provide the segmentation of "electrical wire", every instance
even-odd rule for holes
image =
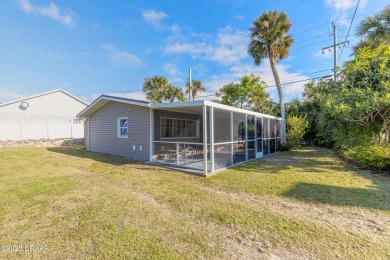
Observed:
[[[295,76],[292,76],[283,78],[284,81],[286,79],[297,78],[305,76],[319,73],[327,71],[331,71],[334,69],[325,69],[327,70],[322,70],[314,72],[307,73]],[[265,83],[273,82],[275,81],[269,81]]]
[[[351,23],[348,29],[347,35],[345,37],[345,41],[348,39],[351,28],[352,29],[357,27],[352,27],[353,22],[355,17],[359,17],[374,14],[380,12],[374,12],[365,14],[357,15],[356,14],[359,4],[360,0],[359,0],[352,17],[339,19],[334,21],[350,20],[351,18]],[[222,67],[227,65],[220,64],[222,65],[212,66],[211,68],[217,68],[213,70],[209,70],[205,73],[202,73],[202,76],[206,76],[214,74],[214,72],[227,71],[232,69],[230,68]],[[294,36],[305,33],[312,30],[317,29],[323,26],[331,24],[327,22],[296,33],[293,33],[292,36]],[[330,40],[328,39],[329,40],[317,42],[312,44],[301,47],[296,48],[292,48],[289,50],[294,52],[303,49],[322,43],[327,42]],[[320,38],[326,35],[327,34],[323,34],[311,38],[306,39],[296,43],[297,44],[301,44],[310,40]],[[329,61],[322,61],[320,62],[293,68],[298,68],[307,67],[312,65],[327,62]],[[345,47],[344,44],[338,59],[340,60],[342,54]],[[240,61],[244,61],[251,58],[250,56],[240,59]],[[233,54],[225,56],[225,58],[231,57],[236,55],[238,54]],[[202,64],[204,67],[204,63],[203,63],[195,65],[195,67]],[[338,31],[343,31],[347,29],[341,29]],[[254,61],[249,61],[244,63],[245,64]],[[329,33],[329,27],[327,26],[328,30],[328,35]],[[344,36],[338,36],[342,38]],[[214,61],[208,61],[211,62],[216,62]]]
[[[317,79],[321,79],[333,76],[331,75],[325,75],[321,76],[312,78],[304,79],[296,81],[289,82],[283,83],[281,83],[282,86],[291,84],[298,83],[302,82],[309,81]],[[215,94],[202,95],[196,96],[199,97],[207,97],[216,96],[217,92],[213,93]],[[265,85],[264,89],[269,88],[275,87],[278,85],[274,84],[276,85],[266,86]]]
[[[347,40],[352,26],[357,10],[359,6],[360,0],[358,0],[353,16],[348,30],[347,35],[344,41],[345,43]],[[338,56],[338,60],[339,62],[344,49],[344,45],[346,44],[344,44],[340,53],[339,58]]]

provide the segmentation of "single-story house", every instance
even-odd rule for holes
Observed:
[[[84,129],[83,122],[76,118],[77,113],[86,108],[88,104],[80,99],[62,89],[58,89],[50,91],[0,104],[0,140],[13,140],[36,139],[46,138],[50,139],[76,137],[80,138],[84,136]]]
[[[76,116],[85,119],[85,142],[87,150],[123,156],[145,161],[183,167],[201,172],[205,176],[239,163],[261,157],[279,150],[281,142],[280,129],[282,118],[224,105],[206,100],[167,103],[156,103],[112,96],[102,95]]]

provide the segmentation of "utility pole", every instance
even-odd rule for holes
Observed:
[[[322,48],[322,52],[324,55],[325,50],[328,49],[330,53],[331,47],[333,47],[334,65],[334,82],[338,81],[337,80],[337,47],[341,47],[341,45],[345,44],[349,44],[349,41],[346,41],[338,43],[337,40],[337,31],[336,24],[333,22],[332,21],[333,31],[334,44],[326,47]]]
[[[189,96],[189,101],[191,101],[191,97],[192,85],[192,70],[190,66],[189,71],[189,90],[188,88]]]

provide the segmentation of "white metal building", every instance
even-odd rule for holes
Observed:
[[[0,104],[0,140],[13,140],[36,139],[46,138],[50,139],[59,138],[80,138],[84,136],[83,125],[83,121],[76,119],[76,115],[88,105],[88,104],[62,89],[55,90],[16,100]]]

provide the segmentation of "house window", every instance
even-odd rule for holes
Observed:
[[[163,138],[197,138],[198,136],[199,131],[197,131],[198,121],[194,120],[181,119],[167,118],[160,118],[160,127],[161,125],[160,133],[160,137]]]
[[[126,117],[119,117],[121,118],[117,118],[117,137],[120,138],[128,138],[128,118]]]

